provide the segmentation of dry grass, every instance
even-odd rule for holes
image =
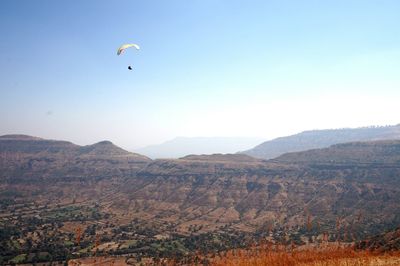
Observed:
[[[381,254],[364,251],[355,251],[351,248],[333,247],[321,249],[295,250],[289,251],[282,247],[274,247],[270,248],[259,248],[248,250],[236,250],[230,251],[223,255],[215,257],[211,262],[211,265],[220,266],[295,266],[358,266],[393,265],[400,265],[400,253]]]
[[[140,262],[136,262],[136,259],[129,259],[129,263],[127,257],[96,257],[70,260],[68,265],[73,266],[102,266],[111,265],[115,266],[132,265],[144,265],[148,266],[153,265],[171,266],[180,265],[188,265],[233,266],[400,266],[400,252],[395,252],[385,253],[366,251],[357,251],[349,246],[339,246],[335,244],[323,246],[305,247],[296,248],[292,245],[288,246],[281,245],[265,244],[265,245],[254,247],[247,249],[237,249],[215,254],[209,254],[205,256],[199,254],[192,258],[191,263],[179,261],[172,259],[166,259],[154,260],[150,258],[145,258]]]
[[[198,259],[198,263],[187,264],[178,263],[173,260],[163,259],[159,263],[155,263],[152,259],[145,259],[138,263],[128,263],[125,257],[103,257],[78,259],[69,261],[69,266],[100,266],[111,265],[115,266],[132,265],[161,265],[165,266],[184,265],[202,265],[225,266],[400,266],[400,253],[391,253],[381,254],[364,251],[355,251],[350,248],[334,248],[299,250],[289,251],[285,250],[281,247],[276,246],[269,249],[256,248],[249,250],[232,250],[222,254],[218,254],[209,259],[210,264],[201,264],[202,259]]]

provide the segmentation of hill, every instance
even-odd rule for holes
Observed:
[[[330,241],[356,241],[397,227],[400,223],[400,187],[399,140],[339,144],[327,148],[283,155],[277,159],[267,161],[240,154],[191,155],[178,159],[149,160],[145,157],[125,151],[107,141],[83,147],[68,142],[26,138],[3,137],[0,141],[0,224],[3,228],[0,238],[0,255],[9,260],[22,253],[33,252],[40,254],[50,253],[54,259],[72,254],[89,255],[94,252],[95,243],[100,242],[98,254],[135,254],[155,257],[180,256],[199,250],[222,250],[242,246],[250,239],[267,239],[275,243],[292,241],[297,244],[312,243],[327,236]]]
[[[333,145],[329,148],[309,150],[301,152],[287,153],[276,158],[272,161],[298,163],[314,164],[319,163],[332,164],[350,164],[354,163],[365,164],[384,164],[382,165],[400,164],[400,140],[380,140],[382,141],[360,142],[353,142]]]
[[[92,145],[85,146],[81,146],[65,141],[49,140],[23,135],[6,135],[0,137],[0,179],[14,179],[14,180],[26,178],[33,180],[38,177],[43,178],[70,178],[95,176],[100,177],[105,176],[109,176],[114,174],[131,176],[132,172],[140,168],[145,164],[151,160],[144,156],[126,151],[107,141],[100,142]]]
[[[249,150],[242,152],[245,154],[258,158],[269,159],[277,157],[285,153],[309,150],[314,149],[325,148],[335,144],[350,142],[365,141],[400,139],[400,124],[394,126],[376,127],[372,127],[336,129],[321,130],[305,131],[291,136],[283,137],[264,142]]]
[[[204,154],[227,153],[234,153],[238,151],[245,150],[255,146],[263,141],[263,139],[257,138],[211,137],[178,137],[174,139],[158,145],[153,145],[138,149],[136,151],[152,158],[177,158],[192,154]]]
[[[263,225],[286,226],[294,228],[304,226],[308,216],[312,217],[313,223],[323,225],[324,229],[334,232],[336,220],[340,217],[347,226],[356,226],[357,230],[372,233],[400,222],[400,216],[394,214],[400,207],[397,197],[400,197],[400,190],[396,188],[400,183],[398,176],[400,172],[398,141],[385,142],[343,144],[324,149],[301,153],[287,154],[273,161],[226,160],[219,155],[204,157],[187,157],[177,160],[158,160],[154,161],[138,172],[136,179],[124,187],[132,202],[149,202],[143,210],[141,204],[132,204],[132,208],[137,213],[143,213],[161,219],[177,221],[178,229],[184,231],[191,227],[201,224],[203,230],[215,230],[227,224],[232,224],[235,229],[255,231]],[[363,213],[362,224],[354,225],[358,213]]]

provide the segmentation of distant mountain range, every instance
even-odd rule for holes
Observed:
[[[153,145],[137,149],[134,151],[154,159],[157,158],[179,158],[187,155],[196,154],[204,154],[227,153],[233,153],[251,148],[265,140],[260,138],[213,137],[178,137],[174,139],[158,145]]]
[[[128,152],[106,141],[86,146],[80,146],[64,141],[47,140],[26,136],[8,135],[0,137],[0,179],[4,189],[24,187],[28,184],[38,186],[35,191],[50,201],[68,202],[68,195],[79,193],[81,201],[104,203],[108,211],[117,216],[125,212],[131,219],[138,217],[167,221],[174,221],[177,230],[185,232],[188,226],[198,223],[203,224],[205,229],[212,230],[233,222],[238,230],[255,230],[266,222],[271,222],[293,226],[299,226],[305,222],[304,208],[319,221],[332,229],[338,214],[351,222],[360,211],[364,216],[364,229],[379,232],[376,220],[383,226],[400,222],[400,216],[391,216],[399,210],[400,140],[344,143],[326,148],[285,154],[275,159],[267,161],[242,154],[191,155],[178,159],[165,159],[151,160],[144,156]],[[64,190],[73,191],[64,193],[64,199],[60,197],[57,188],[60,181]],[[106,187],[107,194],[98,193]],[[51,192],[45,192],[51,184]],[[102,194],[110,196],[102,198]]]
[[[243,152],[242,153],[258,158],[269,159],[277,157],[285,153],[303,151],[314,149],[325,148],[335,144],[358,141],[390,140],[396,139],[400,139],[400,124],[394,126],[374,127],[351,128],[319,130],[306,131],[290,136],[277,138],[269,141],[264,142],[253,148]]]
[[[142,246],[156,246],[161,237],[174,242],[178,236],[185,240],[178,245],[197,248],[198,242],[185,241],[190,238],[211,233],[217,236],[228,236],[233,239],[245,232],[280,239],[282,232],[299,242],[329,234],[330,239],[360,239],[389,230],[395,229],[400,223],[400,140],[385,140],[369,142],[355,142],[336,145],[326,148],[286,154],[271,160],[259,159],[242,154],[189,155],[179,159],[162,159],[152,160],[144,156],[128,152],[106,141],[86,146],[80,146],[64,141],[57,141],[17,135],[0,136],[0,224],[8,226],[7,234],[0,234],[0,246],[10,247],[0,255],[11,253],[10,259],[23,252],[29,253],[33,243],[39,252],[55,253],[54,242],[68,254],[95,243],[97,234],[103,236],[101,241],[113,244],[116,254],[146,253]],[[74,241],[76,228],[82,228],[82,246],[77,249],[76,245],[65,246],[65,240]],[[10,241],[23,238],[23,248],[14,248]],[[397,238],[387,236],[388,243],[395,242]],[[34,231],[40,236],[31,239]],[[128,241],[139,244],[124,245]],[[51,234],[53,242],[48,239]]]

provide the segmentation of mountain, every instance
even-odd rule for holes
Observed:
[[[177,158],[192,154],[204,154],[227,153],[235,153],[235,152],[248,149],[262,142],[264,139],[256,138],[245,138],[223,137],[178,137],[174,139],[158,145],[153,145],[138,149],[136,151],[151,158]]]
[[[120,175],[133,175],[130,173],[140,168],[151,160],[144,156],[126,151],[107,141],[100,142],[92,145],[85,146],[81,146],[65,141],[49,140],[23,135],[5,135],[0,137],[0,179],[19,179],[24,178],[33,179],[38,177],[43,178],[64,178],[96,176],[101,177],[115,174]]]
[[[400,124],[395,126],[371,127],[336,129],[321,130],[305,131],[291,136],[283,137],[264,142],[249,150],[242,152],[245,154],[258,158],[269,159],[277,157],[285,153],[292,152],[303,151],[312,149],[325,148],[335,144],[348,142],[382,140],[387,140],[400,139]]]
[[[122,213],[129,219],[146,217],[153,220],[174,222],[175,229],[182,232],[187,231],[189,226],[199,223],[203,225],[204,230],[214,230],[226,224],[233,224],[236,229],[253,231],[266,223],[271,223],[289,226],[299,226],[304,223],[306,207],[308,213],[321,223],[331,227],[339,215],[350,224],[358,212],[364,212],[364,231],[375,230],[377,221],[381,227],[400,221],[400,216],[392,215],[400,210],[400,178],[400,140],[344,143],[325,148],[285,154],[273,160],[266,161],[241,154],[190,155],[177,159],[160,159],[152,161],[146,157],[126,151],[106,141],[86,146],[80,146],[64,141],[58,141],[27,137],[3,136],[0,140],[0,176],[3,187],[9,185],[18,190],[18,185],[28,183],[36,185],[39,190],[46,191],[50,185],[52,193],[56,192],[57,182],[62,182],[64,187],[82,195],[82,201],[98,202],[102,207],[105,199],[99,194],[98,181],[108,185],[107,196],[112,190],[113,197],[106,197],[107,212],[117,217]],[[57,196],[59,201],[69,201],[67,194],[64,199],[49,192],[46,196],[50,202]],[[97,195],[89,199],[87,195]],[[90,183],[84,186],[85,180]]]
[[[400,216],[394,213],[400,213],[400,188],[400,184],[399,141],[385,141],[381,142],[344,144],[324,149],[284,155],[272,161],[252,160],[234,160],[230,155],[190,156],[177,160],[155,160],[138,172],[136,179],[129,180],[130,185],[124,185],[124,194],[129,194],[130,207],[133,212],[166,221],[175,221],[178,230],[184,231],[196,224],[201,224],[204,230],[216,230],[221,226],[232,224],[235,229],[254,231],[267,222],[276,226],[285,226],[294,227],[303,225],[308,215],[327,230],[334,231],[336,220],[340,217],[347,226],[352,226],[366,232],[377,232],[386,226],[400,223]],[[363,213],[362,224],[354,224],[359,213]],[[118,209],[119,203],[112,206]]]
[[[267,238],[273,241],[293,241],[300,243],[316,241],[327,234],[330,240],[353,241],[394,229],[400,224],[400,140],[345,143],[326,148],[286,154],[268,161],[241,154],[190,155],[177,159],[165,159],[151,160],[146,157],[125,151],[106,141],[87,146],[80,146],[64,141],[54,141],[28,137],[2,136],[0,140],[0,224],[4,228],[0,235],[0,255],[6,262],[23,253],[51,254],[53,259],[61,260],[72,254],[89,255],[95,251],[93,243],[100,242],[98,249],[105,254],[138,254],[142,256],[157,256],[185,254],[190,251],[206,250],[212,247],[219,249],[241,246],[247,236]],[[27,256],[25,262],[31,261]]]
[[[387,165],[396,164],[400,165],[400,140],[379,140],[381,141],[359,142],[353,142],[333,145],[328,148],[308,150],[308,151],[288,153],[273,159],[273,161],[296,163],[303,163],[312,164],[321,163],[334,165],[337,164],[382,164]]]

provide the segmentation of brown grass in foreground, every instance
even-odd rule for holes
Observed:
[[[206,256],[198,255],[185,262],[172,259],[166,259],[154,260],[150,258],[144,258],[138,263],[135,258],[121,257],[95,257],[71,260],[68,265],[73,266],[101,266],[110,265],[114,266],[135,265],[139,266],[160,265],[164,266],[187,265],[194,265],[198,266],[202,265],[219,266],[400,266],[400,252],[390,252],[386,253],[366,251],[357,251],[350,247],[331,246],[307,248],[303,247],[294,250],[292,246],[274,245],[268,245],[261,247],[254,247],[250,249],[238,249]]]
[[[244,250],[236,250],[230,251],[221,256],[217,256],[211,260],[211,265],[218,266],[376,266],[387,265],[396,266],[400,265],[400,253],[375,253],[367,251],[354,251],[352,248],[334,247],[322,249],[295,250],[293,251],[279,250],[268,250],[264,249]]]
[[[150,259],[146,259],[136,263],[132,261],[128,262],[127,258],[121,257],[103,257],[78,259],[69,261],[69,266],[110,266],[141,265],[145,266],[156,265],[168,266],[183,265],[194,265],[198,266],[202,265],[225,266],[400,266],[400,253],[375,254],[368,252],[354,252],[343,249],[328,249],[323,251],[313,250],[307,250],[290,252],[282,251],[277,251],[253,253],[247,251],[239,250],[229,252],[223,256],[218,256],[214,258],[208,263],[203,263],[200,259],[196,262],[188,263],[177,263],[172,260],[163,260],[157,263]]]

